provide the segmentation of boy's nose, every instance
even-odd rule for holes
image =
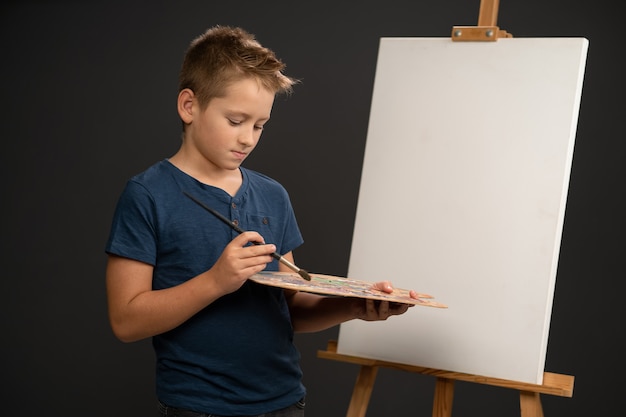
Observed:
[[[241,132],[241,133],[239,137],[239,142],[248,146],[253,145],[256,139],[256,137],[255,133],[253,129],[246,129]]]

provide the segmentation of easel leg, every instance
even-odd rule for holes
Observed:
[[[536,392],[520,391],[520,403],[521,417],[544,417],[541,402],[540,393]]]
[[[454,391],[454,380],[445,378],[437,377],[436,381],[434,397],[433,410],[432,417],[451,417]]]
[[[354,389],[346,417],[365,417],[366,412],[373,388],[378,369],[377,366],[362,365]]]

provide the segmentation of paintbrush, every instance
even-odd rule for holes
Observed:
[[[241,234],[245,231],[240,228],[235,224],[225,217],[220,213],[208,206],[203,203],[185,191],[183,191],[184,194],[196,203],[232,228],[232,229]],[[308,272],[298,267],[286,259],[278,253],[275,252],[271,254],[272,257],[282,263],[302,277],[302,278],[310,282],[311,278]],[[256,242],[251,242],[256,245],[260,245],[262,243]]]

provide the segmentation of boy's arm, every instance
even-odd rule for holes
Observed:
[[[386,320],[389,316],[404,314],[412,305],[406,304],[390,303],[386,301],[373,301],[375,300],[349,297],[330,297],[286,289],[285,294],[289,308],[293,327],[295,332],[314,332],[323,330],[353,319],[359,319],[367,321],[373,321]],[[377,289],[390,293],[394,290],[392,285],[386,281],[373,284]],[[293,256],[291,252],[282,256],[293,263]],[[286,272],[291,272],[288,268],[280,265],[278,270]],[[411,290],[410,296],[417,299],[417,294]]]
[[[165,332],[178,326],[218,297],[217,291],[209,284],[209,280],[202,274],[178,286],[161,290],[152,290],[152,266],[138,261],[126,258],[110,255],[108,260],[106,278],[109,320],[115,336],[124,342],[133,342]]]
[[[246,246],[249,241],[263,241],[257,232],[245,232],[234,239],[227,245],[219,259],[211,269],[177,286],[160,290],[152,290],[153,267],[148,264],[127,258],[109,255],[106,272],[107,299],[110,324],[116,337],[125,342],[132,342],[159,334],[177,327],[199,311],[220,297],[236,290],[252,275],[263,270],[272,259],[270,255],[275,249],[275,245],[254,245]]]

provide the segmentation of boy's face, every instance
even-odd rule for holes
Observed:
[[[260,138],[264,125],[269,119],[274,100],[275,94],[264,88],[254,79],[245,79],[231,84],[223,97],[214,98],[210,101],[205,110],[201,111],[196,99],[194,101],[191,122],[187,127],[185,134],[185,144],[193,153],[219,170],[236,170],[256,146]]]

